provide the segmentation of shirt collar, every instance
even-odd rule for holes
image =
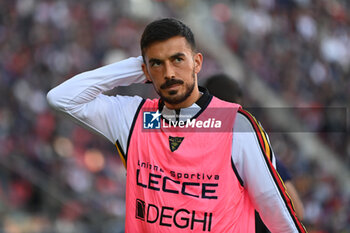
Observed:
[[[158,108],[164,119],[171,121],[186,121],[186,120],[195,118],[200,115],[202,111],[204,111],[209,104],[213,96],[209,94],[208,90],[206,88],[200,87],[199,86],[199,90],[202,94],[200,98],[194,103],[190,106],[186,108],[179,109],[177,110],[169,109],[165,106],[164,102],[160,99]]]

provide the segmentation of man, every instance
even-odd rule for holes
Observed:
[[[197,87],[197,75],[201,69],[203,58],[196,50],[194,37],[190,29],[179,20],[166,18],[152,22],[145,28],[141,40],[142,57],[128,59],[91,71],[80,74],[67,81],[50,91],[47,97],[50,104],[55,108],[68,114],[92,130],[104,136],[117,146],[127,170],[125,232],[254,232],[254,208],[259,211],[265,223],[272,232],[306,232],[297,218],[282,183],[273,167],[275,160],[265,134],[252,116],[241,109],[239,105],[222,101],[212,96],[204,89]],[[160,98],[152,100],[139,97],[118,96],[110,97],[101,93],[117,86],[123,86],[147,81],[152,83]]]
[[[241,88],[237,81],[231,78],[225,74],[220,73],[218,74],[214,74],[207,78],[205,85],[209,92],[218,98],[230,102],[238,103],[242,106],[243,100],[243,93]],[[303,204],[301,200],[297,191],[292,182],[292,177],[288,170],[285,166],[280,160],[276,159],[276,169],[284,183],[290,197],[294,205],[295,211],[299,219],[302,220],[304,211]],[[256,212],[256,233],[270,232],[262,222],[257,212]]]

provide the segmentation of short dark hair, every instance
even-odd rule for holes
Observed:
[[[180,36],[184,37],[191,47],[192,50],[195,50],[196,46],[195,45],[195,41],[194,36],[190,28],[179,20],[172,18],[164,18],[162,19],[156,20],[147,25],[142,35],[140,43],[141,47],[142,56],[144,57],[145,49],[149,47],[152,43],[166,40],[176,36]]]

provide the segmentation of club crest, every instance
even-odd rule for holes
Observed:
[[[169,136],[169,145],[171,152],[173,152],[178,149],[184,138],[185,137],[175,137]]]

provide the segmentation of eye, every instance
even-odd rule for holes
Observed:
[[[175,60],[176,63],[178,63],[184,60],[182,59],[184,58],[178,57],[176,57]]]
[[[150,67],[159,67],[162,63],[163,62],[159,59],[150,59],[149,62]]]
[[[161,63],[160,61],[154,61],[152,62],[151,63],[151,67],[158,67],[162,64]]]

